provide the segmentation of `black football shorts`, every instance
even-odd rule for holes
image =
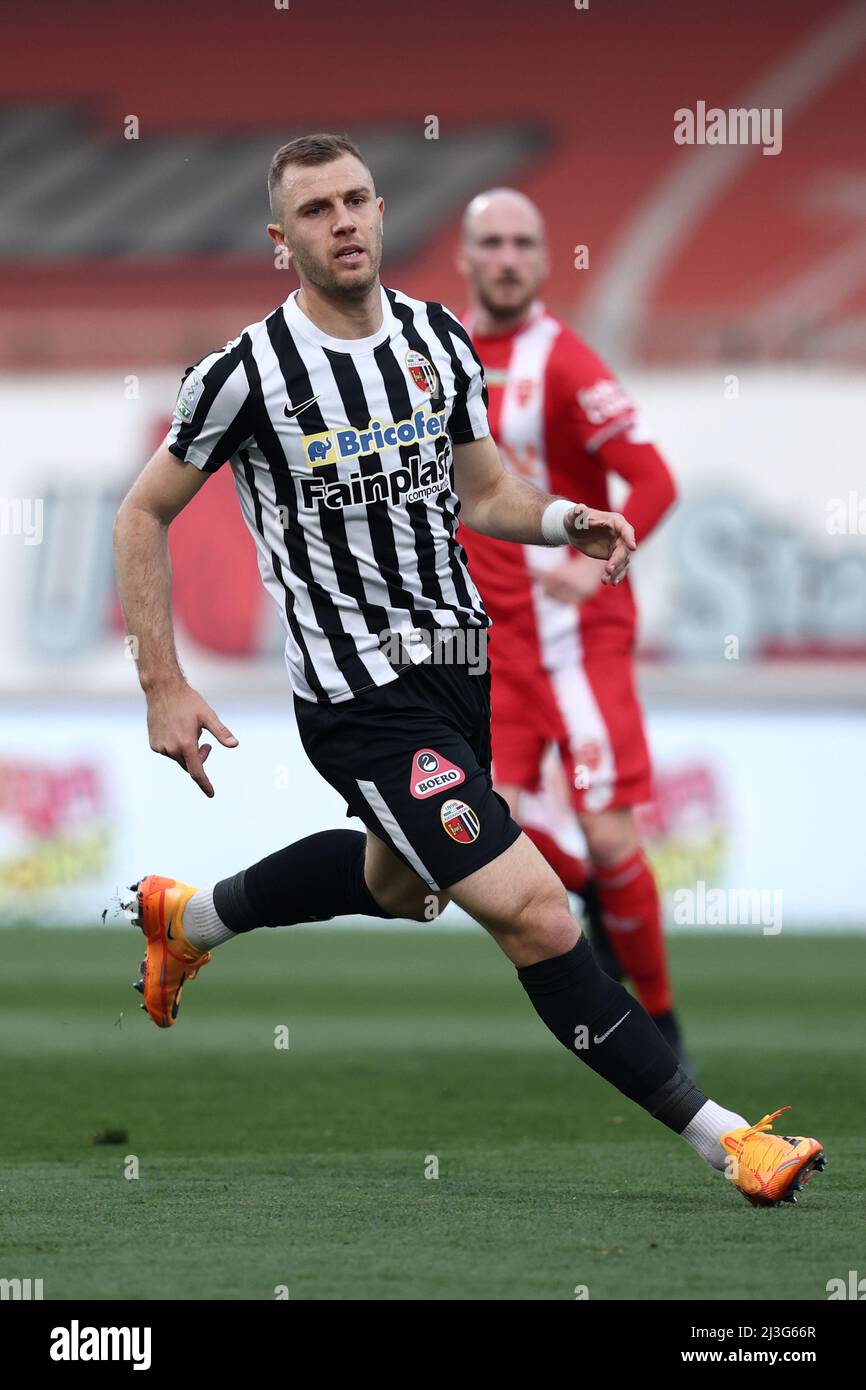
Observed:
[[[301,742],[314,767],[346,800],[349,816],[357,816],[434,890],[445,889],[497,858],[517,840],[522,830],[511,817],[507,804],[493,789],[491,778],[490,673],[475,674],[464,664],[422,663],[404,670],[395,680],[338,703],[318,704],[295,697],[294,703]]]

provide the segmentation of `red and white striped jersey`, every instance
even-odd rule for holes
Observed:
[[[536,300],[522,326],[505,334],[484,337],[474,333],[471,314],[463,318],[486,372],[489,423],[505,467],[545,490],[608,511],[608,473],[615,472],[631,486],[623,511],[642,540],[672,503],[675,490],[669,471],[648,438],[637,407],[601,359],[563,323]],[[633,594],[627,579],[616,587],[604,586],[578,606],[547,597],[535,575],[563,563],[562,548],[513,544],[460,528],[460,540],[468,552],[471,572],[495,626],[495,647],[504,657],[506,632],[512,655],[524,660],[533,655],[547,671],[579,659],[585,637],[620,650],[633,644],[636,615]]]

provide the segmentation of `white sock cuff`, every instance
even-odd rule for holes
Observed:
[[[727,1154],[720,1142],[721,1135],[732,1129],[748,1126],[748,1121],[737,1113],[721,1107],[711,1100],[707,1100],[682,1132],[683,1139],[708,1163],[717,1170],[724,1171]]]
[[[238,934],[231,931],[222,921],[215,909],[212,888],[204,888],[197,891],[187,903],[184,909],[182,920],[182,927],[191,945],[200,950],[208,950],[233,938]]]

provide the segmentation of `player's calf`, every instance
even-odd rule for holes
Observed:
[[[786,1173],[802,1180],[822,1158],[816,1140],[780,1141],[764,1134],[765,1124],[751,1128],[741,1116],[711,1101],[692,1081],[642,1005],[617,982],[604,975],[576,924],[562,916],[562,886],[523,836],[505,854],[451,889],[454,899],[480,920],[518,967],[517,975],[538,1014],[564,1047],[686,1141],[710,1166],[723,1171],[734,1146],[741,1155],[742,1181],[737,1183],[751,1198],[760,1173],[759,1201],[765,1194],[775,1200],[788,1189]],[[795,1145],[783,1153],[785,1142]]]

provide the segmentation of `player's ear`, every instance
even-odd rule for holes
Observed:
[[[287,269],[292,263],[293,258],[291,249],[286,241],[283,228],[276,224],[268,224],[267,230],[275,246],[274,260],[278,268]]]

